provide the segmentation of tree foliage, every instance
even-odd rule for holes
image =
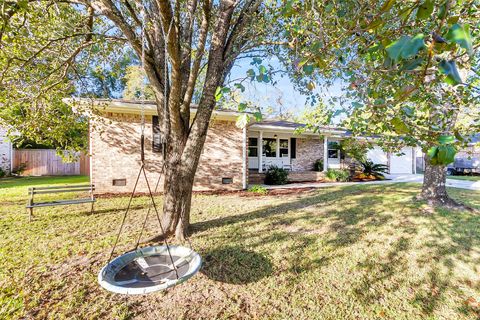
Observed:
[[[342,123],[357,135],[379,135],[379,142],[386,148],[405,145],[420,146],[426,151],[433,147],[442,150],[436,164],[445,164],[451,161],[456,148],[464,146],[479,128],[479,59],[478,44],[473,43],[479,34],[479,1],[433,1],[403,2],[388,0],[382,2],[362,1],[358,4],[352,1],[311,2],[291,1],[285,9],[284,27],[291,46],[287,49],[279,52],[297,85],[316,99],[321,99],[319,91],[311,91],[311,82],[331,85],[334,79],[341,79],[346,98],[342,100],[330,100],[330,113],[348,115]],[[440,140],[444,136],[455,137],[448,145],[443,145]],[[469,121],[457,121],[458,117],[468,117]],[[332,23],[339,29],[332,32]]]

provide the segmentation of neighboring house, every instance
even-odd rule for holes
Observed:
[[[347,130],[330,127],[323,127],[316,133],[306,130],[299,135],[295,130],[303,124],[284,121],[266,121],[253,123],[243,130],[235,125],[239,113],[229,110],[216,110],[213,115],[197,171],[194,183],[194,190],[229,189],[245,189],[249,184],[262,182],[257,179],[269,166],[274,165],[286,168],[291,171],[289,179],[295,181],[310,181],[319,179],[323,175],[313,171],[314,162],[321,158],[327,165],[323,168],[340,168],[348,164],[342,160],[338,147],[339,141],[351,135]],[[141,104],[137,101],[113,100],[109,101],[96,101],[100,106],[96,115],[91,117],[89,138],[91,159],[90,172],[92,182],[99,193],[114,192],[127,192],[132,189],[139,169]],[[152,102],[144,103],[146,122],[145,130],[147,170],[151,185],[156,182],[161,165],[156,105]],[[374,162],[388,164],[391,173],[415,173],[414,148],[404,148],[402,157],[385,153],[379,148],[375,148],[367,154]],[[141,181],[138,190],[143,192],[147,190],[145,182]],[[197,110],[192,107],[192,115]]]
[[[13,154],[13,149],[12,144],[6,135],[7,131],[6,129],[0,126],[0,168],[6,173],[11,173],[12,168]]]

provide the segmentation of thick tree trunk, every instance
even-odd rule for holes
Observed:
[[[446,189],[446,167],[443,165],[431,165],[427,158],[426,160],[424,178],[422,189],[421,196],[424,200],[431,201],[437,203],[446,203],[451,200],[448,195]]]
[[[424,178],[420,199],[425,200],[432,205],[439,206],[443,206],[451,208],[467,208],[449,197],[446,188],[446,166],[442,165],[434,165],[430,164],[428,157],[425,157],[425,167]]]
[[[184,238],[190,223],[190,208],[192,193],[194,174],[185,175],[184,172],[188,171],[184,164],[177,167],[167,167],[166,169],[164,187],[164,202],[162,222],[167,236],[174,235],[178,240],[183,240]]]

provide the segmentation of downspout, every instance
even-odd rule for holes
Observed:
[[[246,125],[243,129],[243,134],[242,153],[242,186],[243,190],[247,190],[247,130]]]

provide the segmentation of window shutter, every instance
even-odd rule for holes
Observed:
[[[291,158],[294,159],[296,158],[296,138],[292,138],[290,139],[291,141],[291,147],[290,145],[291,151],[290,149]]]
[[[162,151],[161,136],[159,121],[159,120],[158,116],[153,116],[152,119],[152,148],[153,152],[157,152],[158,153]]]

